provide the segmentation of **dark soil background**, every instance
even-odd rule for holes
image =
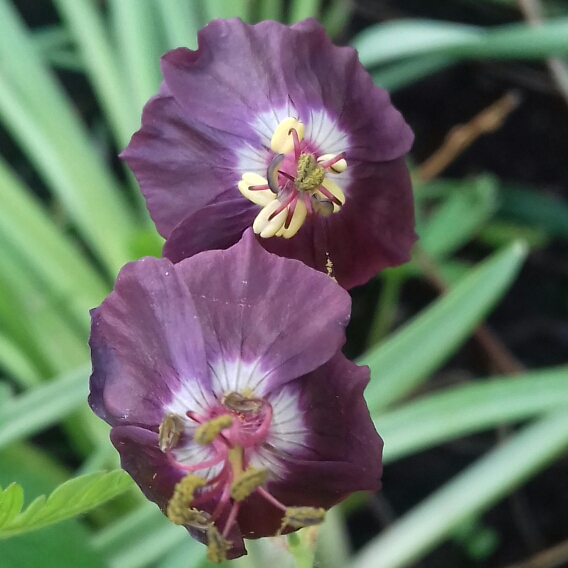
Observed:
[[[466,122],[511,89],[520,90],[522,102],[497,132],[480,138],[443,173],[442,177],[460,178],[485,172],[495,174],[503,181],[527,186],[568,201],[568,106],[559,94],[544,64],[500,61],[465,63],[437,73],[393,94],[393,100],[415,132],[416,139],[412,154],[414,161],[420,163],[439,147],[452,126]],[[568,538],[568,459],[564,458],[486,514],[474,525],[417,563],[419,568],[497,568],[519,563],[539,552]],[[515,357],[529,369],[566,363],[568,351],[568,243],[563,239],[555,239],[546,247],[531,253],[518,279],[504,300],[488,319],[489,326]],[[385,468],[383,490],[365,512],[350,517],[352,542],[358,546],[462,470],[498,442],[497,432],[491,432],[469,437],[394,463]],[[489,26],[521,20],[520,12],[504,3],[484,1],[410,0],[358,0],[352,25],[353,33],[380,21],[403,17],[419,17]],[[472,339],[430,382],[431,388],[474,379],[491,373],[485,353]],[[415,313],[435,297],[436,293],[425,281],[409,281],[403,291],[400,312],[405,316]],[[370,283],[366,288],[355,290],[353,328],[368,329],[379,283]],[[487,252],[481,245],[469,245],[460,254],[463,258],[476,259]],[[553,566],[568,567],[568,559]]]
[[[485,172],[493,173],[502,180],[531,186],[536,190],[568,200],[568,107],[557,91],[544,65],[503,61],[460,64],[433,75],[393,94],[393,100],[417,135],[412,158],[418,164],[438,148],[452,126],[466,122],[512,88],[520,90],[523,102],[496,133],[480,138],[444,172],[443,176],[459,178]],[[497,568],[521,561],[568,538],[568,459],[563,459],[482,517],[478,523],[416,564],[422,568]],[[532,253],[513,288],[488,321],[492,330],[524,365],[533,368],[565,363],[568,350],[568,241],[556,238],[547,247]],[[385,468],[383,491],[364,510],[350,517],[349,528],[356,548],[499,442],[495,431],[457,441],[400,461]],[[393,18],[420,17],[490,26],[519,20],[521,16],[512,3],[466,0],[358,0],[344,41],[368,25]],[[431,389],[492,373],[483,349],[472,339],[430,382]],[[348,351],[351,356],[362,352],[381,283],[376,281],[354,291],[354,307]],[[86,120],[95,125],[100,112],[86,80],[77,73],[61,72],[60,76]],[[401,321],[414,314],[438,295],[425,281],[411,280],[405,285],[399,312]],[[0,144],[19,174],[41,195],[46,195],[43,185],[9,137],[0,128]],[[15,2],[28,24],[35,27],[57,23],[58,17],[49,1],[21,0]],[[469,245],[459,254],[468,259],[479,259],[489,251],[480,245]],[[49,443],[57,438],[47,433],[40,442]],[[108,147],[110,157],[117,149]],[[568,566],[568,561],[554,566]]]

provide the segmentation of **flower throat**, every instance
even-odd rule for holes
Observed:
[[[271,149],[275,154],[267,168],[266,178],[251,172],[244,173],[238,185],[240,192],[249,200],[262,207],[253,224],[253,231],[264,239],[274,236],[290,238],[296,234],[308,216],[318,214],[326,217],[339,211],[345,202],[345,196],[339,186],[330,179],[329,175],[338,174],[346,170],[345,151],[338,154],[320,154],[310,151],[309,144],[304,141],[305,126],[295,118],[289,117],[279,123],[271,139]]]

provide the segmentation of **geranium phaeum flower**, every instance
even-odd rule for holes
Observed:
[[[122,154],[136,175],[157,229],[166,240],[164,255],[175,262],[204,250],[226,248],[236,243],[247,226],[252,226],[265,248],[280,255],[296,259],[334,276],[345,289],[366,282],[382,268],[406,262],[415,236],[411,186],[404,158],[413,141],[412,132],[383,90],[375,86],[357,58],[354,48],[334,46],[316,20],[306,20],[289,27],[273,21],[250,25],[234,20],[214,20],[199,32],[197,51],[181,48],[166,53],[160,62],[164,80],[159,94],[150,100],[143,111],[142,126]]]
[[[145,493],[175,523],[186,526],[192,535],[208,545],[208,556],[212,562],[245,554],[243,539],[263,537],[322,522],[324,511],[356,490],[376,490],[380,487],[382,442],[375,431],[362,395],[370,372],[350,362],[340,353],[350,309],[350,296],[328,277],[298,262],[263,251],[249,229],[238,244],[227,250],[204,252],[174,265],[167,259],[146,258],[123,267],[112,293],[92,314],[91,344],[93,364],[89,402],[96,414],[112,425],[111,439],[121,456],[121,463]]]

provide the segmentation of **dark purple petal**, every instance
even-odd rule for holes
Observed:
[[[360,490],[379,490],[382,471],[382,440],[376,432],[363,396],[363,391],[369,380],[369,368],[355,365],[338,352],[329,362],[303,377],[293,385],[299,392],[299,408],[305,419],[309,435],[303,450],[285,460],[291,474],[282,483],[286,490],[294,486],[318,493],[332,501],[334,497]]]
[[[116,426],[111,431],[111,440],[121,456],[121,467],[128,472],[148,499],[158,505],[165,515],[168,503],[173,494],[175,485],[184,477],[185,473],[174,467],[168,462],[164,453],[158,449],[158,434],[135,426]],[[232,544],[232,548],[226,553],[229,560],[246,554],[242,537],[238,525],[234,525],[228,536]],[[206,543],[206,536],[203,531],[199,531],[191,527],[187,527],[191,535],[202,543]],[[217,500],[209,500],[199,506],[201,510],[212,513],[217,504]],[[219,521],[223,526],[228,516],[229,510],[224,511],[219,517]]]
[[[128,146],[121,155],[134,172],[147,202],[147,206],[159,232],[165,238],[169,237],[174,227],[193,212],[220,199],[230,199],[238,196],[234,192],[240,177],[236,170],[237,158],[231,147],[243,143],[229,134],[208,127],[200,121],[192,120],[171,96],[155,96],[145,106],[142,118],[142,128],[134,134]]]
[[[262,395],[283,384],[313,370],[330,359],[344,343],[344,329],[348,322],[351,304],[349,295],[327,276],[311,269],[299,262],[269,254],[258,243],[252,232],[249,228],[239,243],[226,251],[212,251],[192,257],[174,266],[194,297],[210,365],[218,361],[231,362],[254,363],[263,380]]]
[[[293,32],[285,26],[276,22],[263,22],[251,27],[238,19],[225,20],[213,20],[198,32],[198,48],[195,52],[181,47],[162,56],[161,69],[168,88],[178,102],[190,116],[196,116],[207,125],[234,134],[254,145],[259,146],[259,135],[252,126],[259,113],[269,111],[275,107],[284,107],[288,102],[288,93],[281,70],[281,58],[290,52],[290,43]]]
[[[338,353],[332,360],[295,382],[293,386],[299,396],[299,411],[304,416],[309,433],[304,447],[292,455],[279,454],[287,473],[284,478],[270,481],[267,487],[270,493],[287,506],[308,506],[330,508],[354,491],[365,490],[376,491],[381,487],[382,461],[382,440],[376,432],[363,397],[363,391],[369,380],[369,368],[357,366]],[[254,494],[243,503],[238,520],[244,538],[255,538],[272,534],[279,528],[282,516],[280,510]]]
[[[163,248],[163,256],[175,263],[201,252],[209,250],[224,250],[236,244],[240,239],[245,229],[251,225],[259,211],[259,207],[244,198],[224,201],[203,207],[187,217],[172,231]]]
[[[403,158],[394,161],[377,164],[361,163],[353,165],[353,181],[350,186],[346,201],[340,212],[325,218],[313,218],[304,225],[293,239],[272,238],[261,241],[264,247],[275,254],[298,259],[321,271],[325,271],[328,258],[333,262],[333,274],[341,286],[348,289],[365,283],[385,267],[398,265],[409,260],[409,251],[416,238],[414,230],[414,209],[410,177]],[[307,246],[311,241],[312,247]]]
[[[164,405],[171,401],[182,380],[190,380],[206,388],[210,385],[202,334],[192,298],[169,260],[149,257],[127,265],[120,271],[113,291],[99,308],[92,310],[92,322],[90,342],[93,365],[89,402],[95,413],[112,425],[122,422],[156,426],[161,423]]]
[[[306,123],[310,121],[313,110],[325,110],[330,120],[336,123],[338,129],[347,134],[346,158],[349,164],[350,160],[387,161],[400,157],[410,150],[414,136],[399,112],[393,107],[386,91],[374,85],[370,76],[358,60],[355,48],[334,46],[321,25],[315,19],[308,19],[292,26],[288,50],[281,52],[279,60],[290,98]]]

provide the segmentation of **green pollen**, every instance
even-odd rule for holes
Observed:
[[[316,190],[322,183],[325,177],[325,169],[320,165],[316,161],[312,154],[301,154],[298,160],[297,175],[294,181],[296,188],[300,191],[308,192]]]
[[[242,501],[260,486],[266,482],[268,475],[268,469],[264,468],[260,469],[251,467],[235,478],[230,487],[230,496],[236,501]]]
[[[174,489],[174,493],[168,504],[166,514],[173,523],[181,525],[186,524],[193,524],[201,521],[205,522],[207,520],[201,517],[199,512],[189,507],[193,500],[195,491],[199,488],[204,487],[206,483],[204,479],[189,473],[187,476],[177,483]]]

